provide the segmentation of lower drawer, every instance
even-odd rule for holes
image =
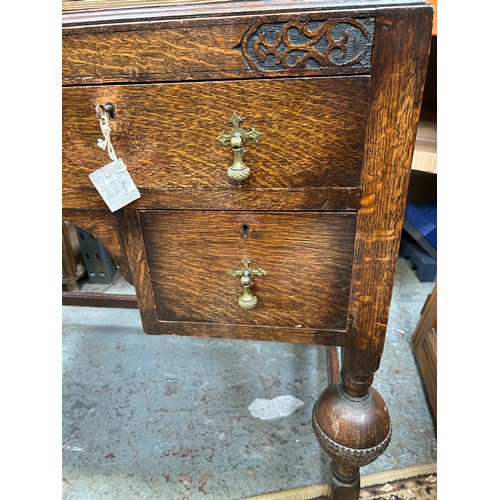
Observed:
[[[329,331],[346,331],[351,272],[356,223],[356,213],[326,212],[243,212],[142,210],[137,213],[147,262],[147,286],[141,286],[145,279],[134,280],[139,286],[137,295],[152,294],[152,298],[142,297],[154,305],[154,320],[150,316],[144,329],[149,333],[172,333],[214,336],[244,338],[242,331],[252,327],[252,337],[259,338],[254,329],[264,328],[270,339],[283,340],[283,336],[297,335],[295,341],[306,342],[323,332],[317,343],[324,343]],[[254,269],[260,268],[267,273],[263,276],[253,276],[250,291],[257,299],[257,303],[252,310],[243,309],[238,301],[244,291],[241,277],[232,275],[231,270],[243,271],[245,256],[253,262],[249,266]]]

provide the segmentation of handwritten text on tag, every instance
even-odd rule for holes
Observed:
[[[113,212],[119,209],[137,199],[140,198],[140,194],[125,165],[120,158],[91,173],[89,177],[97,190],[111,211]]]

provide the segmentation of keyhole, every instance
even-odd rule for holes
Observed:
[[[249,224],[248,224],[245,223],[240,226],[241,232],[241,237],[244,238],[248,238],[249,236],[249,232],[250,228]]]

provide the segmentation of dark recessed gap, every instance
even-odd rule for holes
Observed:
[[[243,238],[247,238],[249,237],[249,233],[250,225],[245,223],[243,225],[242,223],[240,227],[241,233],[241,237]]]

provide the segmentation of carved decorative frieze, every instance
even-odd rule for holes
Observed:
[[[372,462],[386,450],[390,442],[392,431],[391,427],[385,439],[379,444],[373,447],[364,449],[358,449],[352,448],[338,444],[325,434],[319,426],[314,413],[312,421],[314,431],[318,440],[327,453],[336,461],[340,463],[344,463],[350,466],[362,467]]]
[[[260,21],[253,24],[243,36],[240,45],[243,55],[252,68],[263,71],[284,71],[300,69],[317,69],[326,68],[342,70],[346,68],[356,67],[358,71],[368,73],[371,65],[371,59],[375,19],[371,18],[356,19],[348,18],[338,18],[321,21],[297,21],[266,23]]]

